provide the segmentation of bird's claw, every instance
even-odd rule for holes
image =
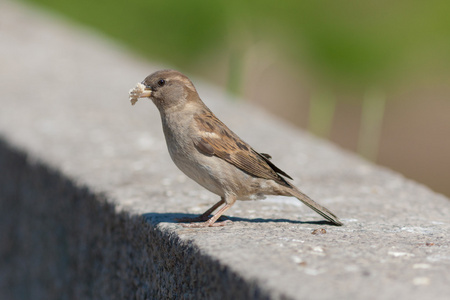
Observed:
[[[232,221],[230,220],[225,220],[223,221],[217,222],[210,224],[208,221],[204,222],[199,222],[184,224],[180,224],[185,228],[195,228],[214,227],[222,227],[232,223]]]

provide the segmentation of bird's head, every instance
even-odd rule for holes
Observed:
[[[160,70],[148,76],[130,92],[130,99],[133,105],[139,98],[150,98],[160,111],[166,111],[170,109],[182,109],[186,103],[196,101],[199,99],[196,89],[190,80],[183,74],[174,70]]]

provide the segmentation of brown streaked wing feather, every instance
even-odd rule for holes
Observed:
[[[214,155],[232,164],[238,168],[253,176],[267,179],[271,179],[281,184],[291,186],[278,174],[291,178],[285,173],[273,164],[264,156],[255,151],[247,144],[243,141],[219,120],[209,111],[205,111],[200,115],[194,117],[197,126],[201,133],[201,138],[194,140],[194,144],[200,152],[206,155]]]
[[[262,153],[258,153],[274,171],[292,180],[293,180],[291,176],[286,173],[282,170],[280,169],[270,161],[271,157],[269,158],[266,156],[269,155],[264,153],[264,156]]]
[[[272,158],[272,156],[266,153],[258,153],[266,159],[269,160],[273,159]]]
[[[194,141],[194,145],[199,152],[205,155],[209,156],[213,156],[215,153],[214,149],[208,142],[208,141],[203,138],[197,139],[199,140]]]

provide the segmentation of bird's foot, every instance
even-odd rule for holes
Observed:
[[[175,220],[180,223],[189,223],[200,222],[204,222],[208,220],[209,218],[209,216],[205,216],[201,215],[197,217],[192,217],[176,218]]]
[[[212,223],[208,222],[210,221],[203,222],[199,222],[184,224],[180,224],[185,228],[195,228],[214,227],[220,227],[228,225],[226,224],[230,224],[233,222],[230,220],[223,220],[225,221],[220,221]]]
[[[208,215],[200,215],[200,216],[189,218],[190,217],[180,218],[176,218],[175,220],[180,223],[191,223],[206,222],[212,217]],[[225,221],[229,219],[225,216],[221,216],[218,221]]]

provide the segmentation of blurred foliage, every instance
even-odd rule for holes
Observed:
[[[61,13],[107,34],[128,44],[144,55],[154,59],[169,61],[178,66],[188,67],[190,61],[195,61],[215,45],[223,43],[223,38],[226,34],[227,19],[222,7],[211,1],[203,0],[188,1],[166,0],[162,1],[134,0],[121,1],[116,0],[25,0],[44,5],[53,10]]]
[[[101,31],[130,45],[144,55],[183,69],[190,69],[201,60],[203,55],[225,50],[232,56],[238,51],[244,51],[251,44],[262,39],[269,41],[294,61],[308,68],[320,84],[347,86],[363,90],[373,87],[388,87],[399,78],[430,76],[450,70],[450,2],[443,0],[376,1],[296,0],[275,1],[263,0],[226,0],[211,1],[205,0],[130,0],[126,1],[116,0],[24,0],[41,4]]]
[[[331,0],[321,1],[288,1],[289,5],[280,5],[272,4],[272,8],[264,10],[270,12],[263,18],[272,19],[272,26],[282,33],[292,57],[304,64],[309,64],[312,73],[331,84],[348,85],[365,88],[375,86],[388,86],[392,80],[412,72],[433,72],[440,68],[444,67],[448,70],[450,66],[450,21],[448,17],[450,10],[450,1],[335,1]]]
[[[165,0],[161,1],[149,0],[22,0],[36,3],[74,19],[130,46],[142,55],[159,62],[184,71],[195,72],[205,66],[212,70],[218,69],[222,72],[220,58],[228,58],[227,91],[238,96],[242,93],[247,50],[258,45],[267,45],[290,64],[296,64],[301,71],[307,72],[312,86],[312,96],[310,100],[309,123],[310,131],[323,137],[329,137],[333,123],[336,105],[336,96],[342,91],[355,93],[361,104],[358,150],[360,154],[372,160],[376,160],[383,121],[386,93],[404,84],[413,84],[417,81],[434,81],[447,80],[450,67],[450,2],[446,0],[371,1],[367,0],[286,0],[282,1],[266,0]]]

